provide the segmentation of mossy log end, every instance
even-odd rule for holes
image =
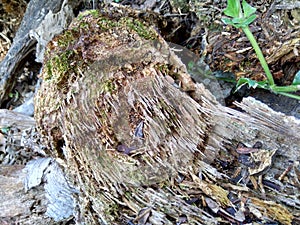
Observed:
[[[80,193],[77,197],[77,222],[81,221],[87,224],[126,224],[129,220],[141,224],[174,224],[182,219],[183,214],[189,224],[217,224],[218,220],[212,214],[203,210],[204,204],[217,204],[220,210],[233,205],[228,197],[229,192],[238,193],[247,192],[246,188],[231,184],[229,177],[219,170],[215,163],[224,160],[233,164],[235,155],[230,156],[230,150],[226,149],[226,143],[236,143],[242,139],[252,143],[256,138],[286,135],[261,123],[261,118],[233,111],[217,104],[207,90],[201,85],[193,83],[186,71],[185,67],[151,26],[118,11],[112,17],[108,15],[100,15],[98,11],[89,11],[72,22],[68,30],[50,42],[47,50],[42,74],[44,81],[36,98],[36,109],[35,116],[40,132],[49,139],[50,153],[61,164],[72,183],[79,188]],[[268,212],[272,218],[286,224],[290,223],[300,207],[291,212],[278,203],[278,215],[274,212]],[[252,198],[252,209],[268,203],[259,200],[259,193],[245,195]],[[203,202],[190,204],[188,200],[196,196]],[[299,143],[299,137],[292,132],[295,144]],[[282,144],[274,143],[270,148],[278,148]],[[295,147],[293,151],[299,154],[299,149]],[[286,124],[281,124],[279,128],[285,128]],[[258,133],[257,128],[263,128]]]

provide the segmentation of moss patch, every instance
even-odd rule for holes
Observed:
[[[44,78],[46,80],[50,80],[54,81],[54,83],[58,84],[62,82],[65,78],[66,74],[69,72],[70,68],[70,61],[69,63],[70,58],[74,55],[73,51],[69,50],[53,57],[49,60],[46,63],[47,72]]]
[[[153,31],[153,29],[149,29],[144,23],[136,19],[130,18],[128,17],[121,20],[121,22],[122,22],[128,27],[132,30],[136,32],[141,37],[147,40],[152,40],[157,39],[157,35],[156,32]]]
[[[90,28],[91,24],[91,19],[89,19],[90,15],[91,15],[93,19],[96,19],[96,23],[102,31],[107,31],[113,28],[119,28],[123,27],[125,29],[130,31],[134,31],[141,37],[147,40],[152,40],[157,38],[157,33],[146,23],[137,19],[131,17],[125,16],[118,19],[112,19],[107,16],[103,15],[99,15],[101,14],[96,10],[89,10],[80,14],[77,19],[79,23],[79,27],[82,28]]]
[[[91,15],[95,18],[99,17],[99,11],[97,10],[87,10],[82,12],[78,15],[77,19],[80,20],[81,20],[85,17]]]

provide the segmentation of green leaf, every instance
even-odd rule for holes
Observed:
[[[245,19],[243,18],[233,18],[232,21],[233,23],[238,24],[242,24],[243,23]]]
[[[244,20],[240,25],[243,26],[247,26],[253,22],[256,18],[256,15],[251,15],[251,16],[245,19]]]
[[[254,14],[256,10],[256,8],[255,8],[250,5],[244,0],[242,2],[243,13],[241,9],[240,0],[228,0],[227,3],[227,7],[224,11],[224,14],[233,18],[234,19],[223,18],[222,21],[226,24],[231,25],[237,28],[248,26],[250,24],[256,19],[256,15]]]
[[[1,129],[1,133],[6,134],[9,132],[10,128],[11,127],[1,127],[0,131]]]
[[[227,6],[225,10],[224,9],[224,14],[231,17],[235,18],[242,17],[241,12],[242,14],[241,9],[240,0],[227,0]]]
[[[269,86],[267,82],[268,82],[267,80],[263,81],[257,81],[247,78],[240,78],[237,83],[236,87],[236,91],[240,89],[243,86],[247,84],[249,88],[254,88],[254,89],[258,87],[259,88],[265,89],[269,89]]]
[[[247,78],[240,78],[237,83],[238,88],[240,86],[244,86],[242,85],[248,84],[249,88],[250,87],[256,88],[257,84],[257,81]]]
[[[240,27],[247,26],[253,22],[256,19],[256,15],[251,15],[250,17],[246,18],[234,18],[230,21],[232,21],[233,25],[234,26],[238,28]],[[230,25],[232,25],[231,23]]]
[[[225,18],[220,19],[223,20],[221,21],[227,25],[230,25],[235,26],[235,23],[231,20],[233,19]]]
[[[253,7],[244,0],[242,2],[242,6],[245,19],[246,18],[250,16],[256,12],[256,8]]]
[[[292,83],[292,85],[300,85],[300,69],[296,74]]]

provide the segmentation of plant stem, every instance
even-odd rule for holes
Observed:
[[[288,86],[273,86],[271,89],[272,91],[276,93],[283,92],[295,92],[300,90],[300,85],[290,85]]]
[[[300,100],[300,96],[298,95],[296,95],[284,92],[279,92],[278,94],[286,96],[292,98],[299,100]]]
[[[274,86],[275,85],[273,77],[270,71],[267,63],[259,46],[255,38],[250,30],[248,26],[243,26],[245,27],[242,27],[243,32],[245,33],[255,51],[262,66],[264,70],[268,80],[269,84],[272,90],[272,86]]]

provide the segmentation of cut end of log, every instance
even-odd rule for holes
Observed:
[[[65,172],[75,186],[80,188],[80,193],[77,197],[79,215],[87,224],[104,223],[120,223],[134,219],[137,222],[148,221],[152,224],[175,224],[183,213],[190,224],[199,223],[217,224],[217,220],[201,208],[208,207],[214,212],[225,213],[224,208],[233,206],[228,195],[231,194],[243,200],[242,193],[249,188],[240,185],[239,181],[233,184],[234,175],[225,170],[231,167],[240,167],[245,175],[242,180],[246,186],[250,178],[257,187],[253,172],[250,177],[249,169],[236,160],[239,156],[232,146],[243,140],[247,145],[257,139],[263,139],[266,153],[274,152],[272,157],[255,161],[261,175],[267,172],[274,177],[280,167],[274,156],[290,158],[284,151],[277,151],[287,145],[282,138],[284,134],[263,122],[263,118],[256,116],[265,109],[259,108],[255,115],[249,115],[229,109],[217,103],[209,91],[201,84],[194,84],[181,61],[177,58],[160,35],[144,21],[132,17],[128,11],[116,10],[114,14],[91,11],[82,14],[72,22],[69,29],[49,43],[42,74],[44,81],[35,100],[36,106],[35,115],[39,129],[44,136],[48,137],[48,143],[51,148],[50,155],[63,163]],[[242,216],[235,215],[230,217],[231,221],[243,221],[246,212],[238,211]],[[294,135],[294,154],[300,151],[296,146],[299,141],[298,135]],[[200,202],[198,207],[188,202],[194,195]],[[284,206],[282,212],[287,213],[289,222],[294,217]],[[265,115],[264,119],[271,121],[272,113]],[[270,211],[270,217],[275,218],[274,211]],[[280,217],[275,217],[281,222],[288,224]],[[278,140],[271,143],[270,136]],[[288,127],[284,121],[282,127]],[[249,159],[258,156],[253,154]],[[274,162],[275,168],[271,168]]]

